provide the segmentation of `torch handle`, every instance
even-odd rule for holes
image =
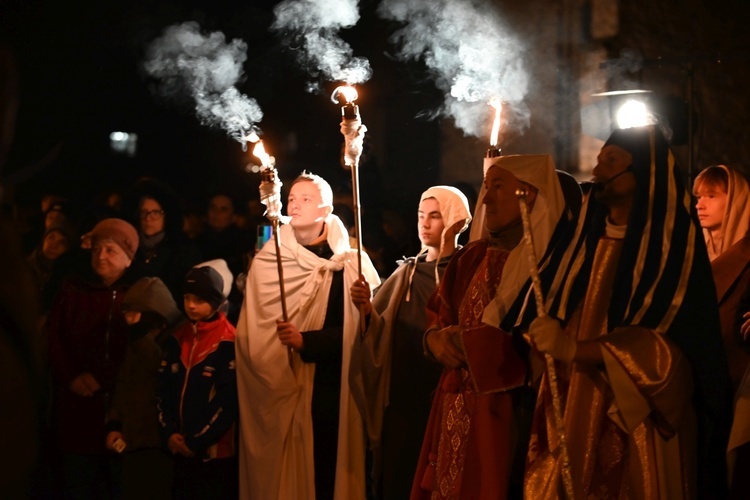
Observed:
[[[362,153],[364,136],[367,129],[361,122],[358,106],[350,102],[341,108],[342,114],[341,131],[345,138],[344,163],[351,170],[352,180],[352,206],[354,218],[354,225],[357,250],[357,265],[358,277],[362,275],[362,240],[359,185],[359,160]],[[366,320],[363,306],[360,306],[360,332],[364,333],[366,326]]]
[[[361,254],[362,250],[361,225],[360,203],[359,186],[358,163],[351,166],[352,178],[353,213],[354,217],[354,222],[355,236],[357,247],[357,263],[358,275],[362,275],[362,259]]]
[[[275,243],[277,268],[279,279],[280,294],[283,319],[285,323],[289,321],[284,283],[283,268],[281,258],[281,244],[279,230],[280,223],[278,219],[274,219],[272,222],[273,234]],[[292,361],[292,355],[293,351],[291,347],[287,346],[288,359],[291,367]]]
[[[362,274],[362,247],[360,206],[359,185],[359,162],[355,161],[350,167],[352,175],[352,188],[353,206],[354,220],[355,236],[357,247],[357,261],[358,279]],[[364,306],[359,306],[360,320],[360,333],[366,332],[366,320],[364,310]]]
[[[557,375],[554,360],[550,355],[544,354],[545,363],[553,401],[553,411],[557,430],[560,442],[560,451],[562,462],[561,473],[567,498],[571,500],[575,498],[566,436],[557,381]],[[533,238],[525,190],[517,190],[516,194],[519,200],[519,204],[523,226],[525,244],[528,249],[527,253],[532,284],[537,310],[537,316],[542,317],[546,316],[544,301]]]

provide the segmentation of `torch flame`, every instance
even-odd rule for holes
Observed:
[[[495,116],[491,132],[490,141],[490,146],[495,147],[497,146],[500,127],[501,118],[502,102],[499,98],[495,97],[490,100],[489,105],[495,109]]]
[[[257,157],[260,160],[263,167],[267,167],[271,165],[271,157],[266,152],[262,141],[258,140],[253,150],[253,155]]]
[[[358,94],[356,90],[353,86],[347,85],[336,87],[331,96],[331,99],[334,103],[339,104],[350,104],[358,98]],[[344,102],[340,102],[343,97]]]

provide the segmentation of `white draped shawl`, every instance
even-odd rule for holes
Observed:
[[[240,497],[244,499],[315,499],[315,492],[311,406],[315,363],[304,363],[295,353],[290,367],[286,348],[277,338],[276,323],[282,316],[275,244],[272,238],[255,257],[247,279],[245,299],[237,326],[236,341],[236,364],[240,413]],[[287,307],[289,319],[301,331],[319,330],[323,327],[333,272],[343,269],[345,294],[340,408],[335,490],[335,499],[356,499],[365,497],[365,446],[362,419],[349,392],[348,375],[352,349],[359,325],[359,312],[351,303],[349,289],[358,276],[356,250],[350,249],[347,232],[338,217],[331,214],[326,219],[328,242],[335,255],[329,260],[320,258],[298,243],[290,226],[280,227],[281,251]],[[379,285],[379,278],[367,254],[362,253],[362,272],[373,287]]]

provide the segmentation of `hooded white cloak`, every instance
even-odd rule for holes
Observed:
[[[298,354],[293,354],[291,367],[286,347],[278,340],[276,323],[282,316],[275,244],[272,238],[255,257],[247,279],[245,299],[238,323],[236,337],[236,362],[240,416],[240,497],[244,499],[315,499],[315,492],[311,406],[315,363],[304,363]],[[349,391],[348,376],[352,349],[359,325],[359,313],[349,299],[349,289],[358,276],[357,251],[351,249],[345,228],[339,218],[332,214],[326,218],[327,240],[334,254],[330,260],[322,259],[298,243],[290,226],[280,227],[281,252],[288,317],[300,331],[313,331],[323,328],[333,272],[343,269],[345,295],[338,447],[337,460],[334,499],[365,499],[365,443],[362,419]],[[373,288],[379,284],[379,277],[367,254],[362,253],[362,273]]]

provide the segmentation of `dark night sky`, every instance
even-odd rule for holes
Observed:
[[[38,174],[14,188],[15,200],[34,204],[44,190],[57,190],[71,197],[92,197],[96,191],[112,186],[126,188],[138,175],[151,174],[168,181],[189,197],[200,198],[215,189],[231,186],[236,195],[247,197],[257,193],[258,178],[242,171],[250,157],[224,131],[200,125],[192,110],[155,98],[141,69],[145,46],[171,24],[196,20],[205,32],[220,31],[229,39],[241,38],[249,47],[244,80],[237,89],[258,101],[265,115],[260,125],[282,176],[289,178],[307,168],[326,177],[335,187],[348,184],[349,174],[337,164],[342,139],[338,129],[339,112],[325,93],[311,94],[305,91],[308,76],[281,47],[280,39],[268,30],[277,0],[143,1],[120,2],[45,0],[1,0],[0,5],[0,40],[14,50],[22,80],[15,146],[5,172],[6,176],[38,162],[58,144],[63,144],[58,156]],[[695,65],[697,102],[701,112],[698,162],[701,167],[720,161],[742,168],[747,156],[747,54],[750,42],[745,24],[750,3],[740,0],[666,0],[662,2],[620,2],[620,34],[600,44],[614,58],[623,48],[635,48],[646,58],[738,53],[746,58],[732,63]],[[353,46],[354,55],[368,57],[374,70],[373,78],[361,88],[360,106],[366,126],[369,160],[362,165],[363,206],[390,206],[409,214],[419,193],[438,179],[446,136],[439,122],[416,117],[439,106],[443,99],[421,65],[396,62],[388,38],[395,28],[373,14],[379,0],[360,0],[360,23],[340,35]],[[537,51],[530,60],[537,64],[530,101],[540,109],[533,111],[531,126],[515,152],[554,153],[554,137],[575,148],[574,117],[557,108],[570,97],[560,93],[560,77],[568,71],[557,39],[562,9],[570,8],[567,19],[581,21],[589,3],[545,1],[523,3],[497,0]],[[658,68],[640,72],[641,84],[685,96],[684,68]],[[110,154],[107,135],[114,129],[139,133],[139,151],[135,159]],[[585,32],[570,31],[580,55],[594,45]],[[459,136],[452,138],[453,148],[484,148],[480,141]],[[559,133],[570,128],[573,140]]]
[[[33,203],[44,190],[55,190],[78,199],[110,186],[125,188],[139,175],[150,174],[168,181],[187,196],[204,196],[211,190],[230,187],[238,196],[254,195],[259,180],[241,169],[251,159],[224,131],[200,125],[190,108],[155,97],[141,68],[145,46],[171,24],[197,20],[204,32],[222,31],[228,39],[241,38],[249,45],[244,81],[237,85],[239,91],[257,100],[266,115],[260,124],[268,149],[276,156],[281,176],[294,176],[306,167],[328,178],[334,186],[347,184],[350,175],[338,165],[338,153],[343,139],[338,129],[339,109],[328,100],[328,93],[311,94],[305,91],[308,75],[298,68],[290,54],[281,47],[278,37],[267,30],[273,19],[273,1],[96,2],[87,0],[82,2],[5,0],[0,11],[0,39],[13,49],[21,74],[21,92],[15,144],[5,174],[10,174],[39,161],[61,142],[62,148],[54,161],[29,180],[15,187],[16,200]],[[412,81],[410,89],[389,106],[399,109],[401,126],[417,129],[429,139],[437,134],[438,125],[413,118],[420,111],[439,102],[437,93],[409,68],[386,56],[387,34],[371,35],[387,27],[373,15],[364,15],[378,3],[365,1],[360,6],[363,17],[357,27],[341,34],[355,48],[355,54],[369,57],[376,73],[359,102],[366,124],[368,107],[375,105],[375,96],[391,98],[397,81]],[[138,133],[138,154],[134,159],[109,153],[108,136],[114,129]],[[379,197],[379,170],[363,172],[363,181],[375,187],[362,197]],[[427,184],[437,173],[414,173]],[[371,134],[389,134],[370,125]],[[290,143],[290,134],[296,135],[296,149]]]

